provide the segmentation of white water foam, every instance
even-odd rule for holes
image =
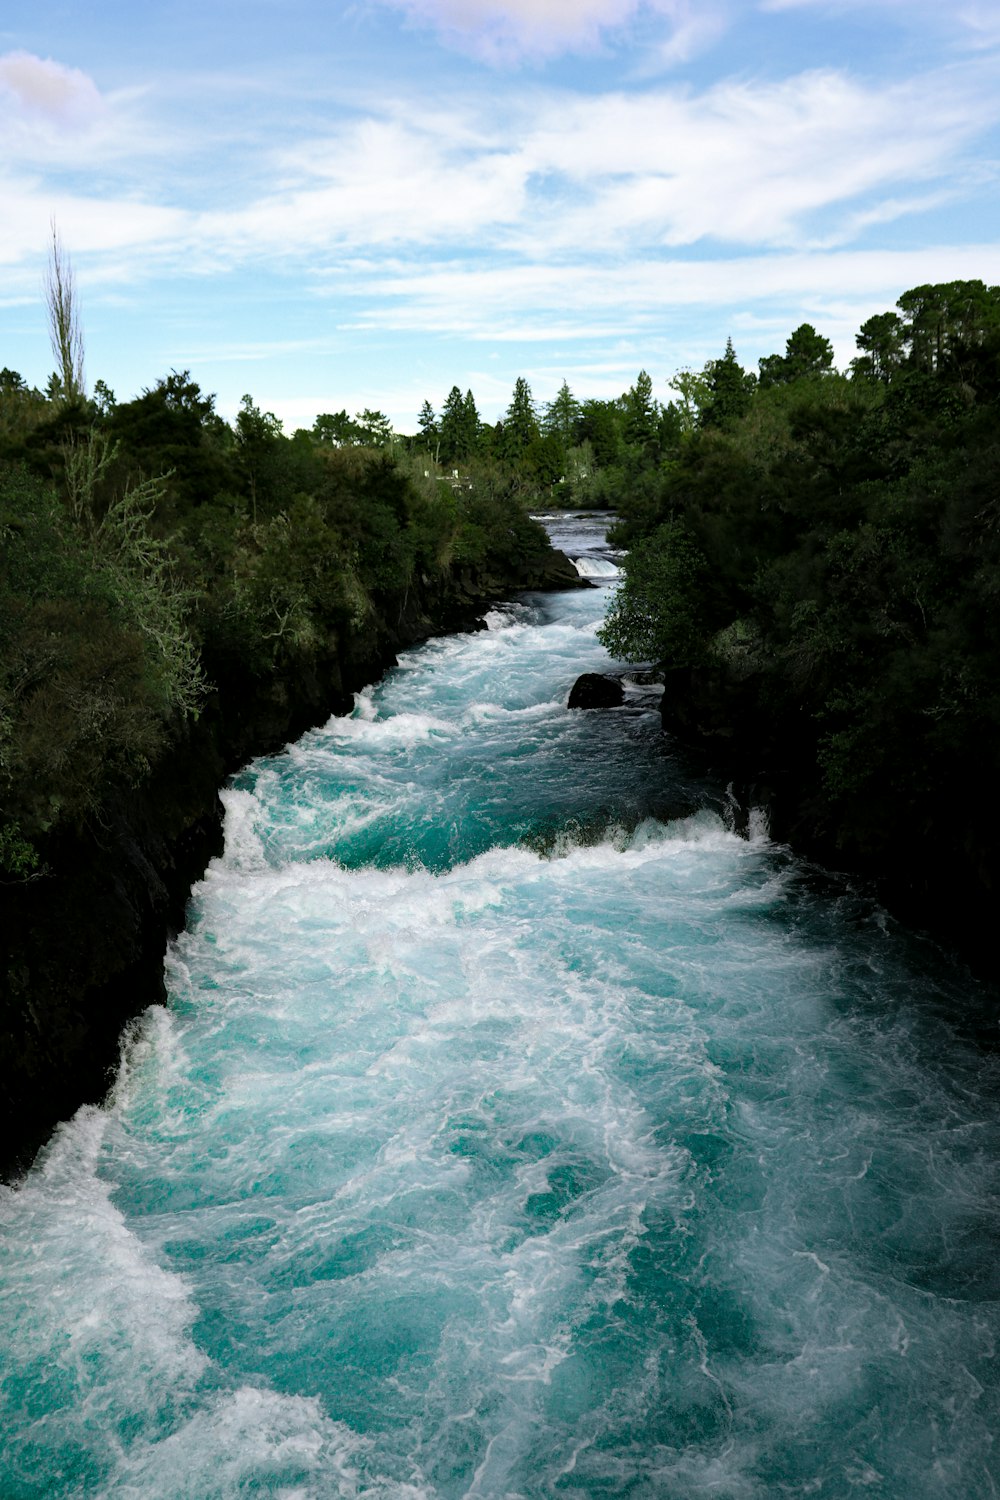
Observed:
[[[581,577],[593,580],[599,580],[609,582],[617,580],[620,575],[620,568],[607,557],[582,556],[573,559],[577,571]]]
[[[349,731],[338,719],[246,773],[226,795],[226,849],[193,893],[189,925],[169,953],[170,1012],[152,1011],[137,1029],[108,1109],[83,1111],[59,1136],[45,1166],[0,1200],[8,1363],[0,1389],[6,1473],[18,1500],[70,1496],[434,1500],[624,1494],[669,1500],[880,1493],[932,1500],[988,1496],[997,1416],[996,1065],[936,1018],[934,983],[913,972],[877,923],[842,925],[755,820],[744,840],[714,811],[669,820],[588,815],[614,782],[655,788],[669,772],[654,715],[573,716],[562,696],[575,673],[607,662],[594,641],[596,591],[583,591],[513,626],[419,649],[396,676],[361,697]],[[484,814],[547,835],[548,857],[511,839],[467,856]],[[432,869],[378,848],[444,826],[447,856]]]

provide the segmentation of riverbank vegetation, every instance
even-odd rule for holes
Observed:
[[[480,583],[517,576],[524,560],[548,548],[542,529],[529,519],[521,487],[501,471],[481,471],[451,483],[423,454],[363,442],[331,442],[321,431],[286,437],[275,419],[246,397],[233,427],[216,415],[213,402],[186,373],[171,372],[131,402],[116,404],[104,387],[90,401],[55,380],[47,396],[29,389],[15,371],[0,373],[0,872],[11,880],[40,870],[47,840],[61,827],[81,828],[121,786],[137,784],[211,698],[252,694],[255,686],[333,657],[346,638],[373,631],[390,632],[406,607],[450,595],[464,576],[471,597]]]
[[[670,726],[710,747],[715,759],[770,790],[782,830],[835,859],[889,875],[894,889],[911,895],[919,915],[987,945],[979,925],[991,910],[999,872],[986,806],[1000,763],[1000,290],[975,281],[916,287],[858,331],[858,354],[847,373],[834,373],[828,344],[808,326],[795,331],[783,353],[762,361],[756,375],[740,369],[731,347],[708,372],[695,420],[643,491],[624,498],[616,539],[630,548],[624,581],[605,628],[605,641],[618,655],[659,661],[668,671],[665,716]]]
[[[352,693],[378,677],[403,645],[469,624],[485,602],[520,590],[580,583],[527,510],[528,493],[514,472],[488,463],[466,468],[458,480],[416,446],[395,440],[381,414],[366,412],[350,432],[320,419],[314,430],[289,435],[247,395],[231,425],[187,372],[172,372],[121,404],[101,381],[85,396],[68,269],[64,266],[55,350],[59,369],[42,394],[9,369],[0,370],[0,1001],[0,1171],[26,1161],[56,1119],[104,1093],[123,1025],[163,993],[163,946],[182,921],[188,893],[221,843],[220,785],[246,759],[278,748],[352,702]]]
[[[614,538],[631,551],[604,637],[616,655],[659,662],[670,673],[667,722],[721,755],[732,746],[739,770],[780,790],[790,818],[828,852],[879,862],[904,826],[927,831],[944,786],[986,787],[997,766],[998,421],[1000,414],[1000,292],[977,281],[918,287],[862,327],[851,369],[836,373],[829,341],[805,323],[753,373],[741,367],[732,344],[701,370],[677,373],[661,403],[645,370],[617,400],[579,398],[566,383],[543,408],[520,378],[499,422],[484,422],[473,393],[454,386],[437,409],[425,400],[416,433],[400,437],[381,411],[325,413],[291,436],[247,394],[231,425],[187,372],[173,371],[121,404],[100,379],[87,397],[72,272],[55,241],[49,301],[57,370],[43,394],[7,368],[0,377],[0,879],[27,880],[43,870],[54,833],[91,824],[120,788],[138,785],[198,716],[284,682],[324,673],[351,636],[390,633],[402,614],[485,580],[501,581],[546,544],[528,508],[611,508],[620,516]],[[964,856],[983,866],[979,842],[968,832]]]

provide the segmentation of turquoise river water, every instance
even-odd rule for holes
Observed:
[[[900,933],[867,901],[773,846],[757,819],[737,837],[722,798],[696,780],[659,730],[655,687],[632,685],[622,709],[571,714],[564,703],[576,675],[609,665],[595,634],[608,592],[529,597],[490,613],[489,630],[424,644],[342,718],[244,771],[226,791],[226,849],[193,892],[187,929],[167,953],[170,1006],[151,1009],[124,1040],[120,1076],[104,1108],[82,1108],[17,1187],[0,1189],[0,1498],[112,1497],[116,1500],[334,1500],[534,1500],[538,1497],[758,1500],[793,1497],[969,1500],[998,1495],[998,1053],[982,1043],[985,996],[927,944]],[[566,520],[556,538],[602,583],[615,569],[593,527]]]

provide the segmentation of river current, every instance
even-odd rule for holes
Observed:
[[[3,1499],[226,1500],[267,1495],[292,1500],[535,1500],[539,1497],[759,1500],[790,1497],[974,1500],[1000,1491],[997,1248],[1000,1068],[970,1021],[986,997],[929,945],[899,932],[871,902],[772,844],[758,818],[741,837],[718,790],[700,783],[659,730],[657,688],[633,682],[622,709],[588,713],[564,707],[575,676],[610,665],[594,634],[608,598],[603,589],[527,597],[490,612],[488,630],[422,645],[342,717],[243,771],[226,791],[226,849],[191,895],[188,927],[167,953],[169,1007],[150,1009],[124,1040],[119,1080],[104,1108],[82,1108],[16,1189],[0,1189],[0,1495]],[[590,522],[564,520],[554,538],[600,583],[615,566]]]

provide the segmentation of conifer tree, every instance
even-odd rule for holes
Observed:
[[[539,436],[539,427],[530,386],[524,377],[517,377],[510,403],[505,414],[503,443],[504,455],[509,461],[516,461]]]

